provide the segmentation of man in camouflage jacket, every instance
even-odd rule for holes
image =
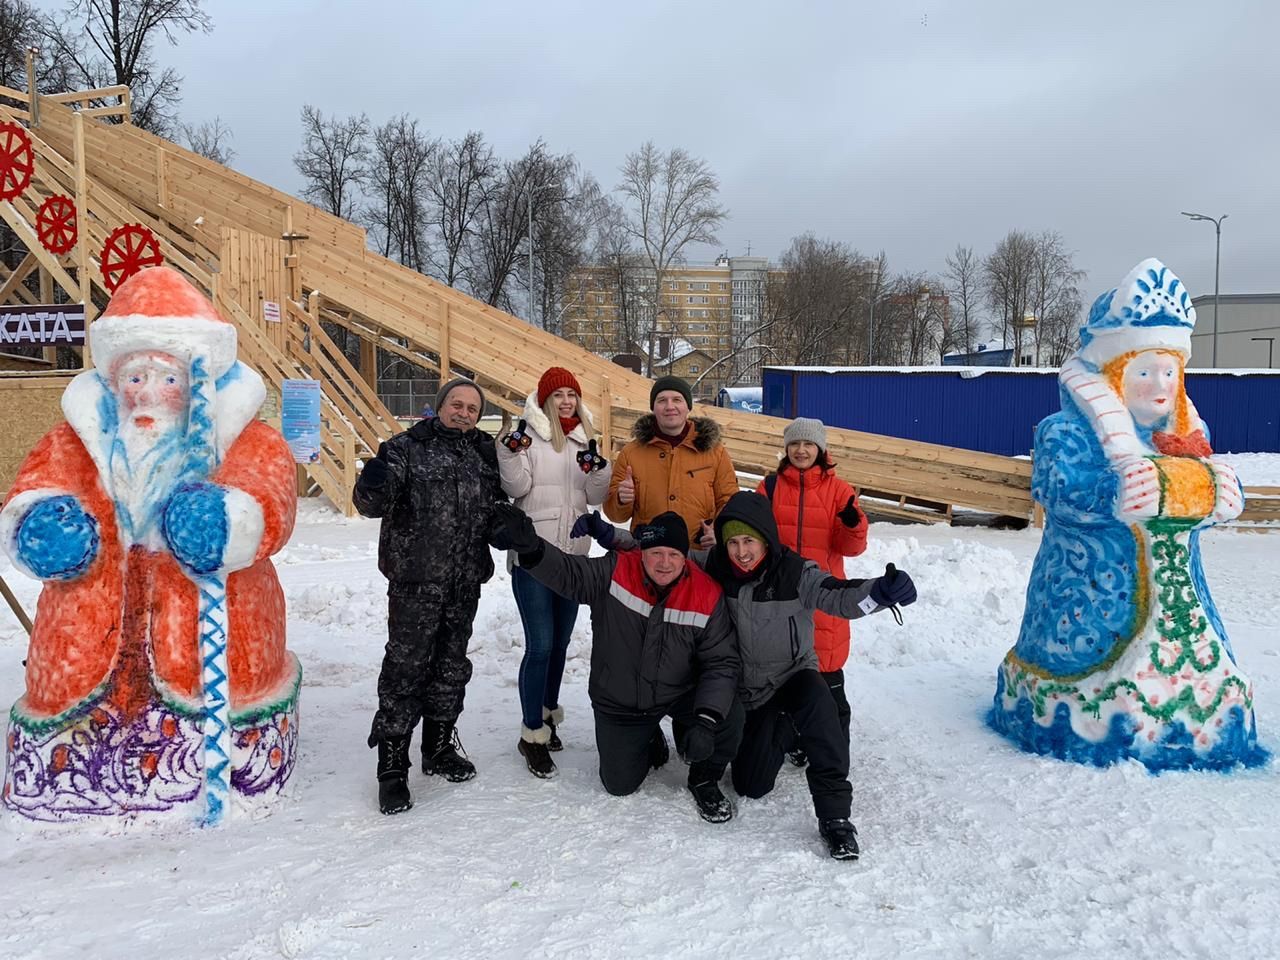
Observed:
[[[494,502],[503,499],[493,438],[476,428],[484,402],[479,386],[460,378],[444,385],[437,397],[436,415],[385,442],[362,470],[352,497],[362,516],[381,518],[378,567],[388,580],[388,640],[378,684],[379,707],[367,742],[379,748],[379,781],[385,784],[407,778],[409,740],[420,716],[424,719],[423,750],[424,770],[457,782],[474,776],[474,766],[456,751],[455,726],[473,668],[466,654],[481,587],[495,572],[486,537]],[[406,786],[382,806],[386,814],[411,806]]]

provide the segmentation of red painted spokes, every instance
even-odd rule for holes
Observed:
[[[101,270],[106,288],[112,292],[126,279],[145,267],[162,265],[164,261],[160,253],[158,244],[151,230],[138,224],[127,224],[112,232],[108,237],[103,249],[101,264]]]
[[[33,171],[33,154],[31,141],[23,128],[12,122],[0,123],[0,200],[12,200],[21,194],[30,183]]]
[[[73,201],[68,196],[55,194],[44,201],[38,211],[36,219],[37,234],[41,243],[49,252],[60,255],[70,252],[75,246],[78,234],[77,229],[76,213]]]

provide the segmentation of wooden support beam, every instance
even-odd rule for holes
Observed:
[[[156,152],[157,203],[162,208],[168,208],[170,204],[168,185],[168,168],[167,153],[163,147],[157,145]]]
[[[443,310],[439,357],[440,367],[441,385],[450,379],[451,363],[450,349],[451,327],[450,305],[446,301],[443,305]]]
[[[39,267],[39,288],[40,292],[39,299],[41,304],[52,304],[54,300],[54,286],[52,278],[44,267]],[[42,357],[56,369],[57,363],[57,346],[47,346],[42,349]]]
[[[33,253],[28,252],[26,256],[19,264],[0,289],[0,304],[7,304],[17,288],[22,284],[34,269],[38,266],[39,262]]]
[[[92,365],[89,332],[90,325],[96,314],[92,298],[89,240],[90,234],[87,221],[88,205],[88,181],[87,176],[83,117],[78,112],[73,118],[73,131],[75,174],[75,203],[81,222],[77,240],[78,297],[85,309],[85,337],[82,355],[82,365],[84,369],[91,369]]]
[[[377,387],[377,345],[371,340],[364,338],[360,338],[359,343],[360,350],[359,363],[359,373],[366,383],[376,391]]]

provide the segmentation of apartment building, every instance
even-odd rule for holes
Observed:
[[[653,270],[637,262],[582,267],[568,278],[566,289],[566,308],[562,336],[593,352],[611,357],[639,349],[645,366],[664,358],[662,343],[677,341],[705,355],[711,364],[730,354],[750,338],[764,318],[769,269],[766,257],[722,257],[710,264],[685,264],[671,268],[662,280],[662,291],[655,291]],[[757,351],[748,351],[714,369],[717,387],[741,380],[743,373],[753,366],[758,373]],[[697,365],[705,370],[706,359]]]

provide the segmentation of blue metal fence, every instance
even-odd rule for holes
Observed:
[[[764,414],[787,418],[814,417],[828,425],[1004,455],[1029,454],[1035,427],[1042,418],[1060,409],[1056,370],[1004,370],[988,368],[840,368],[766,367],[763,373]],[[1219,372],[1188,371],[1187,391],[1210,429],[1214,449],[1219,452],[1280,452],[1280,371]]]

